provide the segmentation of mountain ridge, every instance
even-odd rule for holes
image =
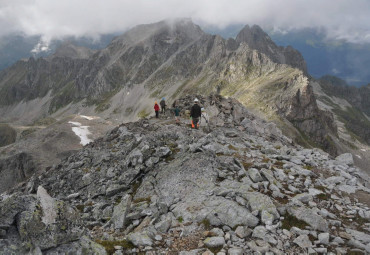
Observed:
[[[34,130],[33,123],[49,117],[55,120],[67,120],[72,115],[82,115],[97,116],[106,122],[109,127],[124,122],[134,121],[151,115],[154,101],[166,96],[168,103],[184,95],[193,94],[208,95],[217,92],[224,96],[235,98],[251,110],[268,120],[272,120],[283,130],[285,135],[308,147],[321,147],[333,155],[337,155],[350,151],[361,158],[355,157],[356,164],[359,160],[362,167],[367,171],[367,147],[351,136],[342,122],[338,121],[336,112],[319,100],[316,87],[321,85],[301,70],[287,64],[274,62],[268,55],[251,47],[240,38],[240,43],[233,39],[226,40],[219,36],[207,34],[189,20],[179,20],[173,23],[165,22],[140,26],[115,39],[107,48],[94,53],[88,58],[80,58],[56,57],[48,59],[21,61],[6,71],[1,72],[0,87],[3,105],[0,109],[1,121],[27,125],[29,130]],[[13,148],[19,148],[16,144],[4,149],[4,161]],[[142,30],[151,30],[152,26],[156,29],[149,35],[140,35]],[[283,56],[284,50],[278,47],[277,56]],[[258,35],[264,38],[267,35],[263,31]],[[297,54],[295,59],[301,59],[301,55]],[[137,42],[129,38],[140,38]],[[55,151],[60,151],[56,144]],[[257,32],[261,29],[254,27]]]
[[[370,215],[368,195],[370,191],[370,178],[353,165],[352,154],[344,154],[334,158],[319,149],[307,149],[293,144],[274,123],[267,122],[250,112],[237,100],[216,95],[189,95],[178,99],[178,104],[185,113],[191,106],[196,96],[202,105],[209,110],[208,122],[202,121],[200,129],[192,131],[186,117],[182,118],[180,125],[176,125],[169,112],[158,119],[153,117],[130,123],[122,124],[38,176],[34,175],[27,181],[0,195],[0,251],[7,253],[26,254],[30,252],[46,254],[71,253],[106,254],[136,254],[142,252],[153,254],[166,254],[170,252],[182,254],[226,253],[237,254],[259,252],[288,253],[369,252],[369,225]]]

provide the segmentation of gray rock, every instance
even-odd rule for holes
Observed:
[[[43,252],[42,254],[47,255],[71,254],[88,254],[105,255],[107,254],[105,248],[99,244],[95,242],[94,242],[84,235],[80,240],[71,243],[65,244],[63,244],[55,248],[52,248]]]
[[[329,233],[321,233],[318,235],[318,239],[321,244],[323,244],[328,245],[329,243],[329,237],[330,237]]]
[[[256,252],[263,253],[264,253],[268,252],[270,248],[268,244],[266,243],[261,245],[257,245],[255,241],[251,240],[253,241],[247,242],[247,244],[250,248],[251,249]]]
[[[327,254],[327,248],[314,248],[315,251],[320,254]]]
[[[172,153],[170,149],[167,147],[160,147],[156,149],[155,156],[159,157],[159,158],[168,156],[169,155]]]
[[[106,191],[106,196],[110,197],[115,195],[127,189],[127,186],[123,185],[114,184],[110,186],[109,186]]]
[[[369,254],[370,250],[370,247],[369,247],[365,245],[359,241],[357,240],[352,239],[348,241],[348,245],[354,247],[368,252]]]
[[[318,230],[324,232],[328,232],[328,229],[329,230],[327,221],[310,208],[295,206],[288,206],[287,210],[289,214],[290,214],[296,217],[297,219],[305,221],[308,224],[315,230]]]
[[[251,229],[247,228],[248,227],[238,226],[235,231],[235,234],[240,238],[245,238],[249,236],[250,236],[251,232],[252,233]]]
[[[332,176],[326,179],[325,180],[326,183],[331,184],[339,184],[343,182],[344,180],[345,182],[345,178],[341,176]]]
[[[312,247],[312,244],[310,240],[309,239],[308,235],[301,235],[299,236],[292,241],[300,247],[303,248],[308,248]]]
[[[231,248],[229,249],[227,254],[230,255],[243,255],[245,254],[242,248]]]
[[[259,221],[259,219],[251,214],[247,209],[241,206],[234,202],[229,201],[225,199],[213,210],[208,214],[207,218],[210,222],[211,225],[216,226],[221,226],[226,225],[232,228],[240,225],[245,226],[253,227],[257,225]]]
[[[251,168],[248,170],[248,174],[252,181],[255,182],[259,182],[263,181],[263,179],[258,170],[259,169]]]
[[[127,237],[127,238],[131,243],[137,247],[142,246],[151,246],[153,245],[153,241],[152,240],[149,236],[147,232],[143,232],[139,233],[135,232],[134,233],[130,233]]]
[[[313,199],[312,195],[311,195],[307,193],[303,193],[295,195],[292,199],[294,200],[295,199],[307,204],[309,202],[313,200]]]
[[[252,237],[256,238],[265,239],[267,232],[266,228],[263,226],[258,226],[254,228],[252,235]]]
[[[335,237],[333,240],[333,242],[339,244],[339,245],[344,244],[344,240],[340,237]]]
[[[32,245],[40,247],[42,250],[51,248],[59,245],[77,240],[82,236],[83,230],[80,215],[65,202],[56,200],[50,197],[45,190],[40,186],[37,191],[38,205],[33,208],[29,208],[18,215],[17,220],[17,226],[21,239],[25,241],[29,241]]]
[[[143,156],[142,152],[138,149],[134,149],[130,154],[128,157],[128,161],[132,166],[136,166],[136,165],[144,163],[143,162]]]
[[[163,233],[167,233],[167,232],[171,226],[172,222],[172,221],[171,217],[168,217],[168,218],[155,224],[155,227],[159,232]]]
[[[128,213],[130,209],[131,203],[131,196],[129,195],[125,195],[121,200],[119,204],[115,206],[113,210],[113,214],[111,220],[115,229],[119,229],[124,227],[126,222],[126,218]]]
[[[15,193],[6,198],[2,201],[0,203],[0,225],[9,227],[8,226],[12,224],[13,224],[16,215],[23,211],[27,210],[27,209],[35,207],[36,203],[36,197],[32,195],[29,195],[23,196],[18,193]]]
[[[225,241],[224,237],[208,237],[210,238],[206,238],[204,241],[205,246],[209,248],[216,248],[223,247],[225,245]]]
[[[1,238],[5,237],[7,232],[5,231],[7,230],[1,229],[0,230],[0,238]]]
[[[364,243],[370,243],[370,235],[356,230],[347,228],[346,231],[349,234],[355,239]]]
[[[222,229],[218,228],[214,228],[210,230],[210,232],[217,236],[222,236],[220,237],[224,236],[224,233]]]
[[[340,164],[345,164],[351,166],[355,163],[354,162],[353,157],[351,153],[346,153],[342,154],[336,157],[336,159],[339,163]]]
[[[275,206],[270,197],[267,196],[258,192],[250,192],[243,194],[243,196],[247,201],[249,207],[251,211],[257,211],[262,214],[262,211],[266,211],[272,215],[274,220],[279,218],[280,216]],[[264,218],[265,222],[271,218]]]

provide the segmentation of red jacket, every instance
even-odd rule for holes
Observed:
[[[154,110],[157,111],[159,111],[159,105],[157,104],[154,105]]]

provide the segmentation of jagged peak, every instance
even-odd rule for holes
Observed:
[[[236,40],[239,44],[242,42],[246,42],[251,48],[255,49],[259,49],[264,46],[260,44],[263,44],[268,43],[270,47],[272,46],[275,50],[277,47],[275,43],[274,43],[268,35],[260,26],[254,24],[251,28],[249,25],[246,25],[238,34],[236,38]]]
[[[78,46],[74,45],[71,41],[65,41],[57,48],[55,53],[51,56],[52,58],[59,57],[64,57],[76,59],[86,59],[90,57],[95,51],[87,48],[86,47]]]
[[[168,35],[176,35],[180,34],[184,36],[189,40],[194,40],[200,37],[205,34],[199,26],[193,23],[191,19],[187,18],[179,18],[177,19],[173,19],[163,20],[159,22],[148,24],[144,24],[136,26],[125,33],[121,36],[114,39],[112,43],[122,42],[127,43],[136,43],[148,40],[150,38],[155,35],[162,33],[168,33]]]

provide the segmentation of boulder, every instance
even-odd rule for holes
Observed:
[[[232,228],[239,226],[245,226],[254,227],[259,223],[259,219],[250,213],[246,208],[241,206],[234,202],[225,199],[206,216],[212,226],[221,226],[226,225]]]
[[[292,205],[288,205],[287,212],[292,215],[296,217],[296,218],[305,222],[309,225],[315,230],[318,230],[324,232],[328,232],[329,229],[327,221],[319,215],[313,210],[309,208],[302,206],[301,207]]]
[[[259,169],[251,168],[248,170],[248,174],[252,181],[255,182],[259,182],[263,181],[263,179],[261,175],[258,170]]]
[[[210,238],[206,238],[204,241],[205,246],[209,248],[216,248],[223,247],[225,245],[225,241],[224,237],[208,237]]]
[[[301,235],[299,236],[293,240],[293,242],[303,249],[312,247],[312,244],[310,240],[309,239],[308,235]]]
[[[243,198],[247,200],[247,204],[252,212],[257,210],[261,215],[263,210],[269,213],[273,216],[273,220],[278,219],[280,216],[275,206],[270,197],[261,193],[257,192],[247,192],[243,194]],[[266,220],[268,220],[267,217]]]
[[[50,197],[44,188],[40,186],[37,192],[37,196],[38,200],[36,206],[19,213],[16,220],[20,238],[24,241],[28,241],[34,246],[40,247],[42,250],[49,249],[53,247],[80,239],[83,233],[83,229],[80,215],[65,202],[56,200]]]
[[[121,200],[119,204],[114,207],[112,216],[111,221],[115,229],[119,229],[124,227],[125,225],[126,217],[130,209],[131,203],[131,196],[129,195],[125,195]]]
[[[353,155],[350,153],[345,153],[340,155],[335,158],[339,163],[340,164],[345,164],[351,166],[354,164]]]
[[[153,242],[151,238],[149,237],[148,233],[144,231],[144,232],[139,233],[133,232],[135,233],[130,233],[127,237],[127,238],[131,243],[137,247],[142,246],[152,246],[153,244]]]

